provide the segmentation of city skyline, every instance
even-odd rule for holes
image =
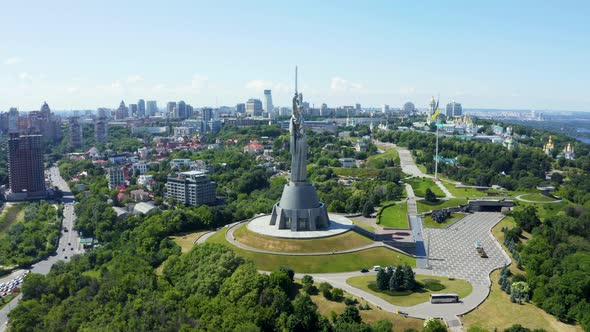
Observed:
[[[426,107],[432,94],[447,102],[456,100],[468,108],[524,109],[590,111],[590,99],[584,91],[590,72],[587,62],[590,47],[581,42],[590,30],[583,16],[589,7],[586,3],[551,4],[535,2],[480,4],[458,1],[447,3],[407,4],[376,2],[370,4],[300,2],[297,6],[257,2],[244,9],[238,1],[215,5],[178,2],[171,6],[146,4],[142,2],[86,4],[76,8],[59,1],[50,4],[40,3],[35,6],[9,3],[1,18],[10,29],[3,33],[3,48],[0,52],[0,112],[16,106],[22,111],[35,110],[46,100],[57,110],[115,108],[122,99],[132,104],[140,99],[157,100],[161,108],[168,101],[184,100],[195,105],[235,105],[253,98],[263,100],[264,89],[272,90],[274,105],[287,107],[293,92],[292,67],[299,64],[302,91],[310,103],[318,107],[325,102],[330,106],[362,104],[373,107],[388,104],[395,108],[410,100],[420,108]]]

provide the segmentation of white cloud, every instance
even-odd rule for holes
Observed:
[[[98,84],[97,89],[106,90],[117,90],[121,88],[122,86],[120,81],[115,81],[111,83],[104,85],[99,85]]]
[[[331,79],[331,81],[330,88],[332,92],[341,93],[345,92],[358,91],[363,89],[364,88],[362,84],[349,81],[341,77],[337,76],[336,76]]]
[[[403,87],[399,89],[400,94],[405,95],[410,95],[415,93],[416,91],[417,90],[413,87]]]
[[[33,82],[33,78],[32,75],[31,75],[26,72],[21,72],[19,75],[21,82],[26,83],[31,83]]]
[[[194,74],[191,83],[191,89],[196,90],[200,92],[202,90],[207,87],[209,79],[205,76],[197,74]]]
[[[163,88],[167,87],[163,84],[157,84],[152,87],[152,91],[156,92],[160,92],[161,91],[165,89]]]
[[[19,63],[23,60],[21,58],[17,57],[9,57],[11,58],[7,58],[4,62],[5,65],[14,65]]]
[[[263,80],[252,80],[246,83],[246,88],[258,91],[261,91],[265,89],[269,89],[272,88],[273,84],[272,82]]]
[[[145,79],[140,75],[132,75],[128,77],[127,80],[128,83],[135,83],[143,81]]]
[[[78,93],[81,90],[77,87],[68,87],[66,90],[67,93],[74,94]]]

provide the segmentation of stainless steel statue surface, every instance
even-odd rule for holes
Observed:
[[[290,151],[292,156],[291,165],[291,181],[296,182],[302,182],[306,180],[306,168],[307,148],[303,114],[304,110],[302,106],[302,94],[295,92],[295,96],[293,98],[293,112],[290,121]]]
[[[330,222],[325,204],[319,201],[315,187],[307,180],[306,173],[307,148],[303,114],[304,112],[302,94],[297,92],[297,68],[295,74],[295,94],[293,98],[293,112],[291,117],[289,126],[290,134],[291,170],[290,181],[285,185],[281,199],[273,208],[270,224],[277,227],[277,229],[289,229],[292,231],[310,231],[326,229],[330,226]]]

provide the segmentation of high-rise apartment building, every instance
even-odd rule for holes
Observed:
[[[95,138],[97,143],[106,143],[108,138],[108,121],[106,115],[106,110],[104,109],[98,109],[97,116],[94,123],[95,127]]]
[[[126,106],[123,100],[121,102],[118,109],[115,112],[115,119],[118,120],[127,119],[129,116],[129,110]]]
[[[107,171],[108,186],[110,190],[114,189],[118,186],[121,185],[125,185],[125,179],[123,170],[119,167],[110,167]]]
[[[69,119],[70,135],[70,147],[73,149],[77,149],[81,147],[82,147],[82,142],[83,138],[82,127],[79,121],[79,117],[72,117]]]
[[[52,114],[48,105],[45,101],[44,103],[39,111],[33,111],[29,112],[28,117],[21,123],[19,123],[19,132],[24,132],[28,134],[41,134],[43,138],[57,143],[62,138],[61,121],[59,117]]]
[[[246,105],[243,103],[238,103],[236,106],[236,113],[241,114],[245,113],[246,111]]]
[[[17,109],[18,108],[11,107],[8,113],[8,133],[14,133],[18,132],[19,128],[18,129],[19,117],[19,113]]]
[[[39,197],[45,196],[46,192],[44,177],[43,150],[41,142],[41,135],[20,135],[18,133],[10,135],[8,142],[8,157],[9,179],[9,186],[12,193],[24,195],[24,198]]]
[[[249,99],[246,104],[246,113],[251,116],[261,116],[262,114],[262,102],[258,99]]]
[[[265,106],[264,108],[265,112],[270,113],[274,112],[274,108],[272,100],[271,90],[269,88],[268,90],[264,90]]]
[[[129,104],[128,109],[129,107],[129,116],[132,117],[138,117],[138,105],[136,104]]]
[[[139,99],[137,104],[138,108],[137,113],[137,117],[142,118],[146,117],[146,105],[144,100],[143,99]]]
[[[447,104],[446,109],[446,116],[449,117],[461,117],[462,115],[462,105],[459,103],[454,102],[456,101],[451,101],[453,102]]]
[[[205,122],[209,122],[212,118],[213,120],[213,109],[209,108],[204,108],[201,110],[202,120]]]
[[[186,106],[187,106],[185,102],[181,100],[181,101],[178,102],[177,107],[177,117],[180,118],[186,118]]]
[[[216,198],[215,194],[216,188],[216,184],[208,178],[205,172],[199,171],[189,171],[187,172],[182,172],[175,175],[168,176],[166,187],[167,188],[166,197],[173,197],[178,201],[188,205],[197,205],[214,203]]]
[[[145,116],[147,117],[151,116],[155,116],[158,111],[157,102],[158,101],[147,101],[146,108],[146,112]]]
[[[176,102],[168,102],[167,105],[166,109],[167,113],[167,117],[174,117],[174,113],[177,107],[177,106]]]

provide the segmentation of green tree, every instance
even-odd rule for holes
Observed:
[[[379,290],[387,290],[389,287],[389,280],[391,279],[391,275],[388,275],[388,274],[385,269],[379,269],[379,270],[376,277],[376,283]]]
[[[337,322],[340,323],[340,322],[345,323],[361,323],[362,319],[358,310],[356,306],[350,305],[345,307],[345,309],[343,313],[338,317]]]
[[[372,203],[368,200],[367,200],[364,205],[363,208],[362,215],[367,218],[371,216],[371,215],[374,211],[374,207]]]
[[[448,331],[446,326],[445,325],[441,320],[433,318],[429,318],[425,320],[424,325],[424,332],[446,332]]]
[[[403,287],[407,290],[412,290],[414,289],[416,285],[415,274],[412,269],[409,265],[405,265],[403,268]]]
[[[401,265],[397,266],[389,282],[389,290],[392,291],[398,291],[403,287],[404,275],[403,270]]]
[[[436,196],[433,191],[429,188],[427,188],[425,192],[425,200],[428,202],[436,202],[438,200]]]

